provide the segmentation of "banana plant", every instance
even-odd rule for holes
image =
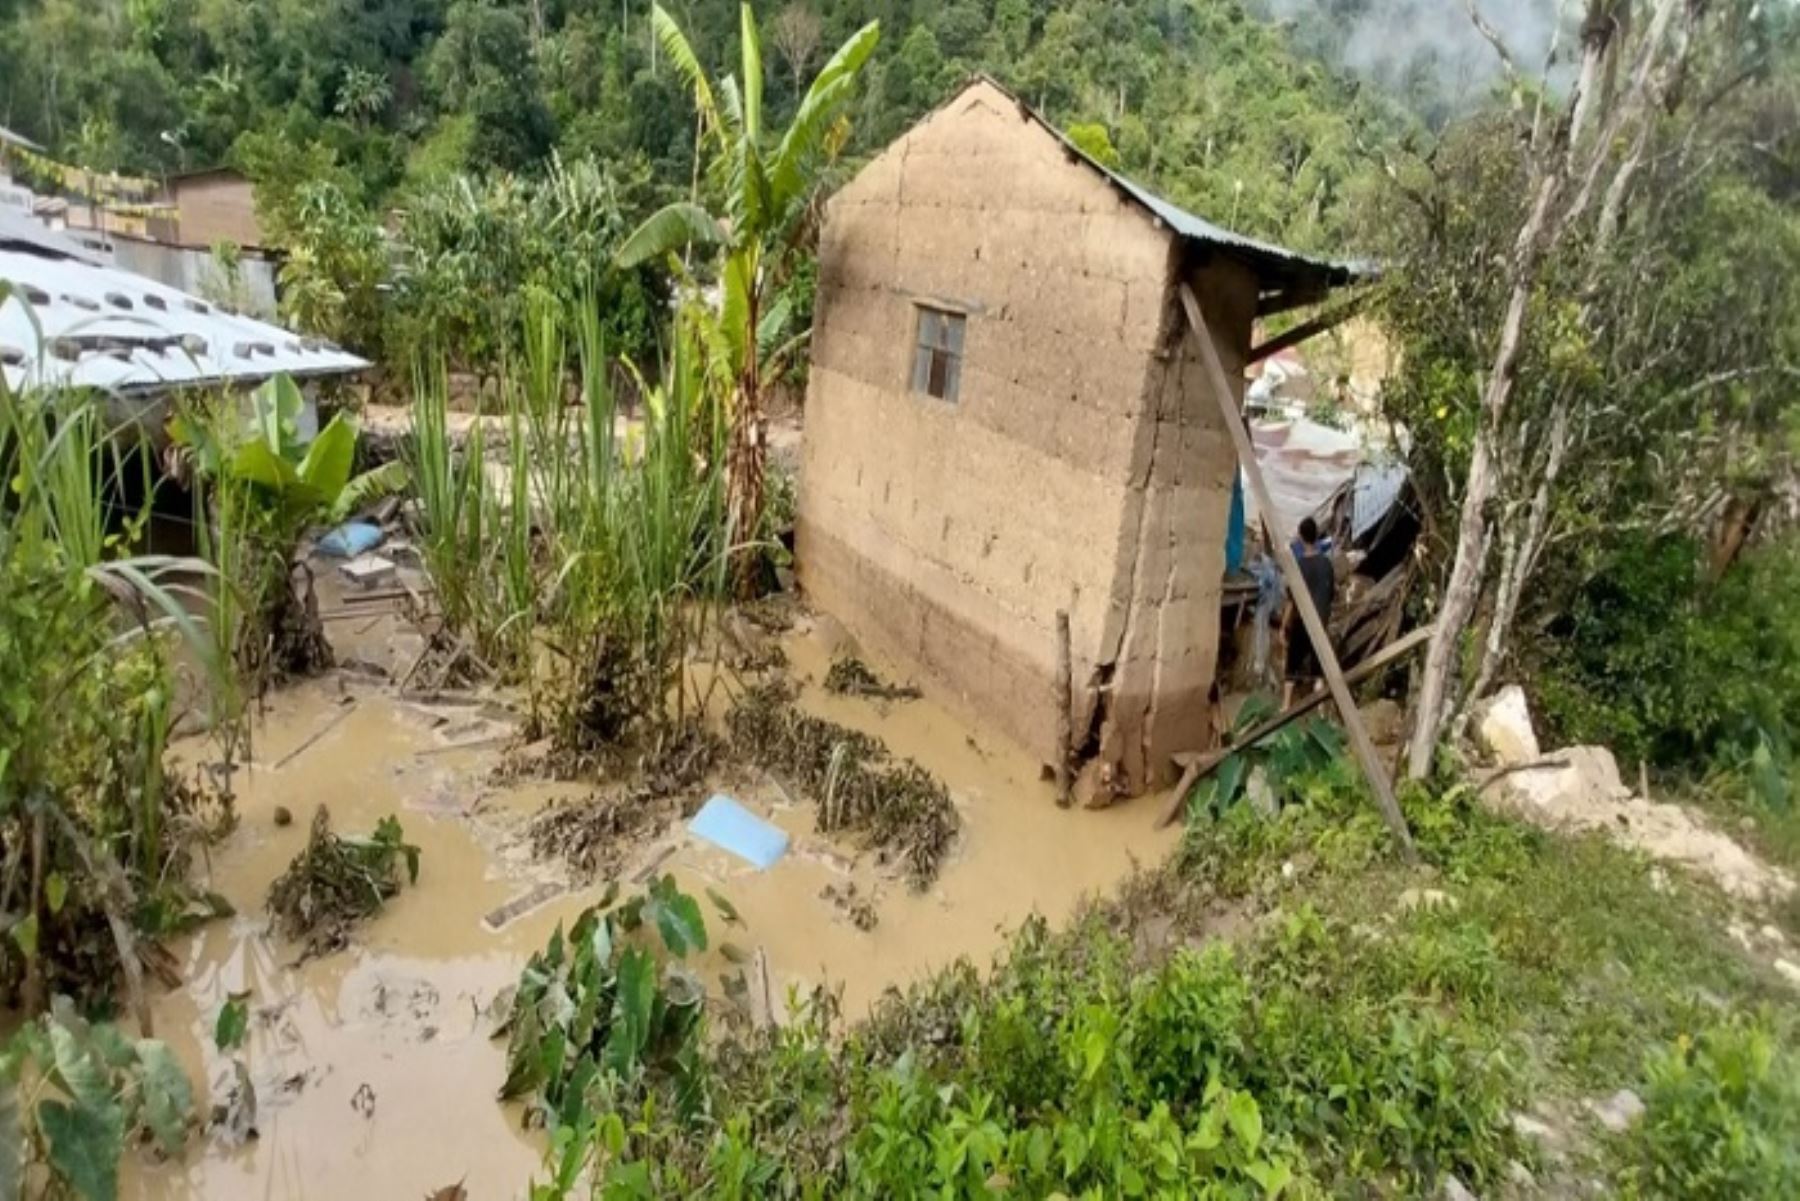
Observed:
[[[362,505],[406,486],[407,466],[396,461],[353,475],[358,430],[339,413],[310,441],[299,436],[298,417],[305,402],[291,377],[278,373],[255,392],[247,420],[234,404],[186,411],[170,425],[175,443],[184,450],[195,473],[213,483],[216,536],[208,541],[217,560],[249,567],[230,574],[245,581],[244,611],[256,617],[237,640],[239,664],[262,683],[272,674],[309,674],[330,665],[331,657],[316,610],[310,572],[305,572],[304,592],[296,593],[290,582],[296,548],[309,526],[338,523]]]
[[[675,20],[659,5],[652,7],[652,27],[667,58],[692,91],[698,113],[701,153],[709,153],[708,191],[721,199],[722,211],[714,214],[692,199],[668,205],[649,217],[616,251],[617,264],[626,268],[694,246],[716,249],[721,298],[714,322],[718,336],[704,339],[713,360],[709,375],[730,398],[731,434],[727,463],[730,541],[738,545],[757,538],[763,510],[766,427],[762,401],[771,360],[789,355],[805,335],[779,348],[772,345],[786,319],[767,301],[789,269],[824,171],[847,140],[845,106],[879,38],[878,21],[863,26],[835,51],[809,86],[786,129],[776,136],[765,129],[760,39],[752,8],[741,5],[741,75],[726,75],[715,88]]]

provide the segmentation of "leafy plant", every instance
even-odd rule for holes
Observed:
[[[331,831],[328,810],[321,805],[314,816],[306,846],[270,888],[267,905],[284,937],[305,942],[307,956],[326,954],[346,944],[349,929],[376,912],[400,890],[402,867],[409,883],[417,883],[421,849],[404,841],[404,831],[395,817],[381,818],[371,836],[340,836]],[[219,1020],[223,1030],[226,1019],[224,1013]]]
[[[87,1201],[113,1201],[118,1192],[118,1162],[127,1145],[139,1139],[151,1141],[164,1156],[181,1152],[193,1115],[192,1086],[166,1045],[154,1039],[129,1040],[110,1024],[89,1024],[66,998],[58,997],[51,1013],[20,1028],[0,1054],[0,1196],[19,1197],[28,1170],[43,1170],[54,1189]]]
[[[1232,726],[1233,749],[1206,778],[1197,783],[1187,802],[1190,816],[1210,815],[1215,818],[1243,798],[1257,772],[1261,772],[1274,804],[1278,807],[1303,798],[1302,783],[1340,763],[1344,747],[1341,733],[1330,723],[1318,717],[1301,720],[1245,746],[1236,746],[1236,740],[1276,713],[1273,701],[1261,692],[1246,699],[1239,709]]]
[[[692,91],[702,137],[711,156],[707,166],[710,185],[724,199],[723,211],[715,216],[692,200],[669,204],[648,218],[617,250],[617,263],[628,267],[696,245],[719,248],[718,278],[722,293],[715,320],[708,309],[690,301],[688,318],[711,326],[717,334],[700,340],[709,352],[708,381],[728,394],[731,434],[728,458],[728,527],[733,543],[748,543],[762,531],[766,437],[764,394],[797,344],[773,345],[785,332],[787,313],[773,301],[792,268],[799,227],[808,219],[823,167],[838,155],[848,133],[844,114],[862,69],[879,41],[879,22],[870,22],[850,36],[827,60],[799,100],[790,124],[778,138],[771,139],[764,124],[764,73],[757,22],[748,2],[740,6],[741,74],[711,83],[685,34],[660,4],[652,7],[651,24],[668,59]]]
[[[177,641],[185,648],[197,699],[213,695],[229,677],[204,628],[208,613],[192,600],[190,580],[210,578],[206,565],[194,560],[124,554],[143,517],[129,513],[122,530],[105,521],[104,498],[119,488],[136,459],[119,450],[91,397],[57,390],[12,391],[0,380],[0,731],[0,986],[32,1014],[56,991],[85,997],[112,993],[117,970],[134,1005],[144,1003],[136,934],[161,936],[191,917],[214,911],[185,881],[192,838],[210,827],[195,791],[166,771],[163,755],[181,703],[172,665]],[[0,282],[0,306],[7,303],[8,287]]]
[[[1779,1048],[1766,1024],[1752,1019],[1718,1023],[1650,1054],[1646,1063],[1645,1115],[1622,1140],[1622,1195],[1630,1197],[1778,1199],[1800,1194],[1800,1063]]]
[[[306,582],[298,592],[291,583],[300,538],[314,524],[340,522],[359,507],[405,486],[406,466],[394,461],[360,474],[353,473],[358,432],[340,412],[311,440],[301,438],[298,423],[305,401],[291,377],[278,373],[253,393],[251,413],[242,415],[232,397],[190,407],[172,423],[171,434],[188,455],[192,469],[212,486],[212,519],[205,545],[219,567],[235,566],[244,618],[235,636],[235,655],[244,674],[262,683],[286,674],[310,674],[330,664],[332,658],[316,610],[310,571],[300,564]]]
[[[544,950],[531,958],[522,974],[502,1031],[509,1036],[507,1076],[499,1091],[502,1100],[532,1095],[551,1128],[585,1127],[618,1088],[634,1085],[645,1072],[667,1072],[686,1084],[693,1083],[702,1018],[703,984],[677,961],[708,946],[705,925],[697,900],[680,890],[670,875],[653,880],[645,892],[616,907],[616,885],[602,902],[579,915],[566,937],[560,924]],[[653,929],[670,960],[661,963],[636,934]]]

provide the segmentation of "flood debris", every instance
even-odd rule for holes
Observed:
[[[787,778],[811,797],[818,809],[818,827],[825,832],[844,830],[862,834],[884,862],[900,862],[914,888],[922,891],[933,882],[960,829],[961,819],[943,784],[908,758],[896,760],[878,738],[802,712],[793,703],[793,688],[776,683],[750,687],[727,716],[731,745],[739,755]]]
[[[302,959],[328,954],[346,945],[351,928],[375,913],[399,891],[402,865],[409,883],[417,883],[420,849],[405,842],[401,824],[392,816],[382,819],[369,837],[344,837],[331,832],[328,810],[322,804],[315,814],[306,846],[271,887],[266,904],[282,936],[304,945]]]
[[[837,694],[884,700],[917,700],[921,694],[917,686],[892,684],[885,681],[862,659],[854,655],[845,655],[835,660],[826,674],[824,686],[827,691]]]
[[[853,881],[826,884],[819,894],[822,899],[831,903],[859,930],[866,932],[873,930],[879,922],[879,914],[873,899],[860,893],[857,884]]]
[[[617,749],[601,767],[630,782],[598,790],[583,799],[551,801],[526,822],[524,837],[535,858],[563,860],[578,881],[617,877],[636,850],[692,810],[694,789],[706,778],[723,750],[722,740],[694,718],[674,728],[631,759]],[[578,764],[552,746],[544,745],[534,763],[528,750],[511,758],[496,771],[496,778],[507,779],[538,773],[561,779],[576,778]]]

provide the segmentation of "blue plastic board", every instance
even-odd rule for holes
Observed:
[[[746,860],[759,869],[767,869],[786,853],[789,843],[789,833],[759,817],[734,800],[722,794],[714,794],[689,823],[689,832]]]

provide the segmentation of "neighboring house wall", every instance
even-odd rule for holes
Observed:
[[[978,84],[912,129],[831,200],[823,236],[798,523],[798,569],[809,594],[872,648],[905,659],[1046,763],[1056,757],[1055,611],[1070,611],[1077,740],[1091,728],[1103,693],[1114,697],[1100,747],[1135,792],[1164,774],[1170,752],[1204,744],[1232,455],[1195,360],[1172,353],[1182,330],[1170,285],[1181,255],[1172,236],[993,87]],[[967,313],[959,395],[954,405],[911,389],[917,304]],[[1209,302],[1229,371],[1244,360],[1257,287],[1247,272],[1220,266],[1200,282],[1229,296]]]
[[[190,294],[221,303],[227,302],[225,274],[210,249],[178,246],[117,236],[111,240],[112,257],[116,265]],[[240,307],[248,314],[270,321],[277,315],[276,262],[244,253],[239,259]]]
[[[178,214],[180,243],[194,247],[209,247],[221,241],[229,241],[241,247],[256,247],[264,245],[263,235],[255,213],[253,186],[248,179],[233,172],[216,172],[176,178],[170,181],[170,189]]]

